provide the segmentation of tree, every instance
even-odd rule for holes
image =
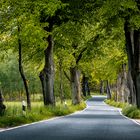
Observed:
[[[19,54],[18,52],[19,56],[19,71],[21,75],[22,79],[24,83],[25,90],[26,90],[27,103],[27,107],[30,111],[31,109],[31,102],[29,90],[28,85],[28,83],[23,69],[22,62],[23,61],[22,58],[22,44],[20,36],[20,25],[16,25],[18,26],[18,48]]]
[[[38,45],[37,41],[32,37],[35,37],[35,34],[40,32],[41,29],[37,26],[36,17],[38,15],[32,16],[34,15],[32,5],[31,1],[29,1],[27,2],[26,0],[20,1],[13,0],[12,2],[3,0],[2,3],[2,7],[1,12],[2,18],[6,25],[5,27],[3,23],[1,24],[4,29],[2,30],[3,36],[7,38],[8,36],[8,39],[6,40],[3,39],[2,42],[9,42],[6,44],[8,44],[11,48],[9,49],[12,49],[16,51],[18,50],[19,56],[19,71],[21,75],[24,85],[26,93],[27,99],[27,105],[29,109],[31,108],[30,97],[28,86],[27,78],[25,76],[24,70],[22,65],[23,61],[23,58],[27,58],[27,52],[29,53],[30,48],[32,50]],[[36,25],[36,31],[32,30]],[[26,57],[23,56],[24,52],[26,55]],[[13,42],[9,45],[8,43],[11,42]],[[32,45],[35,43],[37,45]],[[43,36],[44,36],[44,32],[43,31]],[[40,33],[41,38],[43,38],[41,35]],[[8,40],[9,39],[10,37],[10,40]]]
[[[115,2],[111,0],[106,0],[103,7],[102,6],[101,10],[99,13],[103,16],[104,16],[104,20],[109,26],[111,24],[115,26],[117,25],[115,20],[122,21],[122,27],[124,27],[124,29],[122,29],[122,32],[124,32],[126,48],[128,58],[129,76],[129,87],[131,92],[132,104],[135,104],[135,96],[136,98],[136,104],[139,109],[140,107],[140,89],[139,82],[140,84],[139,77],[139,60],[140,56],[139,49],[139,40],[140,16],[140,5],[139,1],[135,0],[125,0],[120,2],[119,0],[115,1]],[[103,12],[102,15],[100,12]],[[108,8],[109,10],[106,9]],[[110,24],[109,23],[110,21]]]
[[[56,0],[52,0],[49,2],[47,2],[47,6],[50,6],[54,9],[49,9],[49,8],[45,6],[44,8],[40,7],[42,8],[40,15],[40,22],[44,24],[47,23],[48,23],[48,26],[46,26],[45,25],[44,30],[48,32],[49,35],[48,35],[46,39],[48,44],[47,48],[44,50],[45,60],[45,64],[43,70],[41,71],[39,76],[42,84],[42,88],[44,97],[44,103],[45,105],[52,104],[50,105],[55,105],[54,87],[54,67],[53,56],[54,42],[52,32],[55,25],[57,25],[61,24],[60,17],[59,19],[61,9],[63,5],[60,0],[54,1]],[[45,2],[44,3],[45,5]]]

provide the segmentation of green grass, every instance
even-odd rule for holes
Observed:
[[[135,106],[129,105],[127,106],[122,109],[122,113],[126,116],[130,118],[140,119],[140,109],[139,109]]]
[[[84,97],[86,96],[82,96],[82,97],[85,101],[93,97],[91,96],[93,95],[87,95],[89,96]]]
[[[91,95],[101,95],[106,96],[106,93],[101,94],[98,92],[91,92]]]
[[[67,100],[67,106],[63,105],[65,104],[60,104],[60,102],[57,102],[55,107],[51,106],[48,106],[44,107],[43,103],[39,102],[33,102],[32,105],[32,110],[30,111],[26,111],[26,115],[23,114],[21,104],[20,102],[7,102],[5,103],[7,107],[5,112],[4,116],[0,117],[0,127],[8,127],[17,126],[23,124],[31,123],[34,122],[51,118],[57,116],[61,116],[73,113],[73,112],[84,109],[86,106],[86,105],[83,100],[83,102],[80,103],[82,104],[77,105],[73,105],[71,104],[71,100]]]
[[[133,106],[127,103],[116,102],[112,100],[105,100],[105,103],[110,104],[108,105],[114,106],[120,108],[122,108],[122,111],[123,115],[127,116],[127,117],[136,119],[140,119],[140,109],[139,109],[135,106]]]
[[[106,103],[112,106],[119,108],[123,108],[127,106],[128,104],[129,103],[116,102],[113,100],[107,100],[106,98],[105,103]]]

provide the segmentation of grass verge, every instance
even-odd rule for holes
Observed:
[[[57,103],[55,107],[51,106],[48,106],[44,107],[43,103],[39,102],[36,102],[32,103],[32,110],[30,111],[26,111],[26,114],[23,114],[21,107],[21,103],[19,102],[10,102],[6,103],[7,108],[5,113],[3,117],[2,115],[0,118],[0,127],[3,128],[11,127],[34,122],[42,120],[45,120],[54,117],[58,116],[62,116],[67,115],[79,110],[83,110],[86,106],[85,101],[81,102],[81,104],[77,105],[72,105],[70,100],[67,100],[67,105],[62,104],[58,103]]]
[[[140,119],[140,109],[139,109],[135,106],[130,105],[128,106],[127,106],[122,109],[122,113],[126,116],[130,118],[136,119]]]
[[[120,102],[115,102],[114,100],[110,100],[106,99],[105,102],[106,103],[112,106],[119,108],[123,108],[127,106],[129,104]]]
[[[140,109],[139,109],[135,106],[133,106],[127,103],[116,102],[112,100],[105,100],[105,104],[106,103],[110,105],[115,107],[122,108],[122,114],[130,118],[136,119],[140,119]]]

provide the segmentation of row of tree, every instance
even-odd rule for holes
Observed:
[[[41,0],[43,1],[35,0],[13,0],[9,1],[5,0],[1,0],[0,5],[1,25],[0,23],[1,40],[0,45],[2,52],[5,50],[13,50],[14,54],[18,56],[18,66],[24,85],[26,92],[28,108],[31,108],[29,88],[28,89],[29,84],[24,70],[25,66],[30,67],[30,71],[36,70],[39,75],[42,87],[44,104],[46,105],[50,104],[55,105],[55,96],[54,92],[55,80],[55,73],[59,73],[60,85],[60,93],[61,101],[63,101],[64,95],[63,91],[64,82],[63,84],[64,75],[70,83],[72,95],[72,104],[79,104],[81,100],[81,90],[85,96],[86,92],[90,93],[89,89],[88,80],[90,80],[90,84],[95,83],[99,84],[99,81],[105,80],[107,81],[108,93],[110,93],[110,84],[113,88],[116,82],[119,73],[120,77],[125,77],[122,73],[125,71],[129,76],[129,84],[128,88],[130,92],[129,97],[132,103],[140,107],[140,80],[139,76],[140,66],[140,29],[140,4],[138,0],[122,0],[124,1],[116,0],[117,1],[109,0],[74,0]],[[127,62],[126,53],[128,57],[128,71],[125,67]],[[81,73],[83,76],[82,80],[81,79]],[[80,82],[83,81],[82,86]]]

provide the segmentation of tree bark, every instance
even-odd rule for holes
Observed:
[[[128,71],[128,78],[127,82],[130,93],[129,92],[128,102],[133,105],[136,105],[136,94],[135,96],[136,92],[134,91],[135,89],[134,85],[130,71]]]
[[[104,92],[104,81],[102,79],[100,82],[100,94],[102,95]]]
[[[83,75],[82,84],[82,88],[83,96],[87,97],[85,96],[87,96],[86,91],[86,78],[84,74]]]
[[[106,82],[107,82],[106,93],[107,91],[107,99],[111,99],[111,91],[108,79]]]
[[[24,72],[22,64],[22,46],[20,36],[18,36],[18,43],[19,57],[19,71],[24,84],[25,89],[26,93],[27,103],[27,107],[30,111],[31,110],[31,106],[30,95],[28,85],[28,83],[25,75]],[[18,34],[20,34],[20,28],[18,25]]]
[[[88,79],[87,80],[87,88],[88,96],[92,95],[90,93],[90,89]]]
[[[47,37],[48,45],[48,46],[44,52],[45,56],[45,64],[43,70],[41,71],[39,76],[41,81],[43,94],[44,101],[44,105],[55,105],[54,87],[54,69],[53,54],[53,47],[54,47],[52,35],[50,35]]]
[[[74,68],[70,68],[71,77],[71,81],[72,95],[72,103],[75,105],[80,103],[81,101],[81,91],[80,80],[80,76],[79,72],[76,67],[72,67]]]
[[[133,82],[130,82],[134,84],[134,90],[129,90],[132,92],[134,93],[130,93],[130,95],[134,95],[132,96],[131,97],[135,96],[136,94],[136,104],[139,109],[140,107],[140,30],[133,30],[128,28],[128,24],[129,25],[127,20],[126,19],[124,27],[126,43],[126,48],[128,57],[128,61],[129,71],[131,75],[132,79]]]
[[[73,55],[76,61],[76,65],[75,67],[71,67],[70,69],[71,77],[70,82],[71,80],[72,97],[72,103],[75,105],[80,103],[81,101],[81,89],[80,78],[80,74],[77,68],[78,64],[82,57],[84,52],[88,49],[87,48],[88,47],[83,48],[79,54],[78,55],[77,57],[74,51]],[[74,44],[72,45],[73,49],[74,49],[76,50],[78,46],[79,45]]]
[[[136,88],[135,86],[136,92],[136,97],[137,107],[140,108],[140,30],[135,31],[137,30],[135,30],[134,33],[134,57],[135,55],[134,59],[135,57],[134,62],[135,60],[134,65],[135,63],[134,68],[134,72],[135,70],[134,75],[134,81]]]
[[[63,104],[63,71],[62,64],[62,60],[60,58],[59,64],[60,78],[60,96],[61,104]]]

